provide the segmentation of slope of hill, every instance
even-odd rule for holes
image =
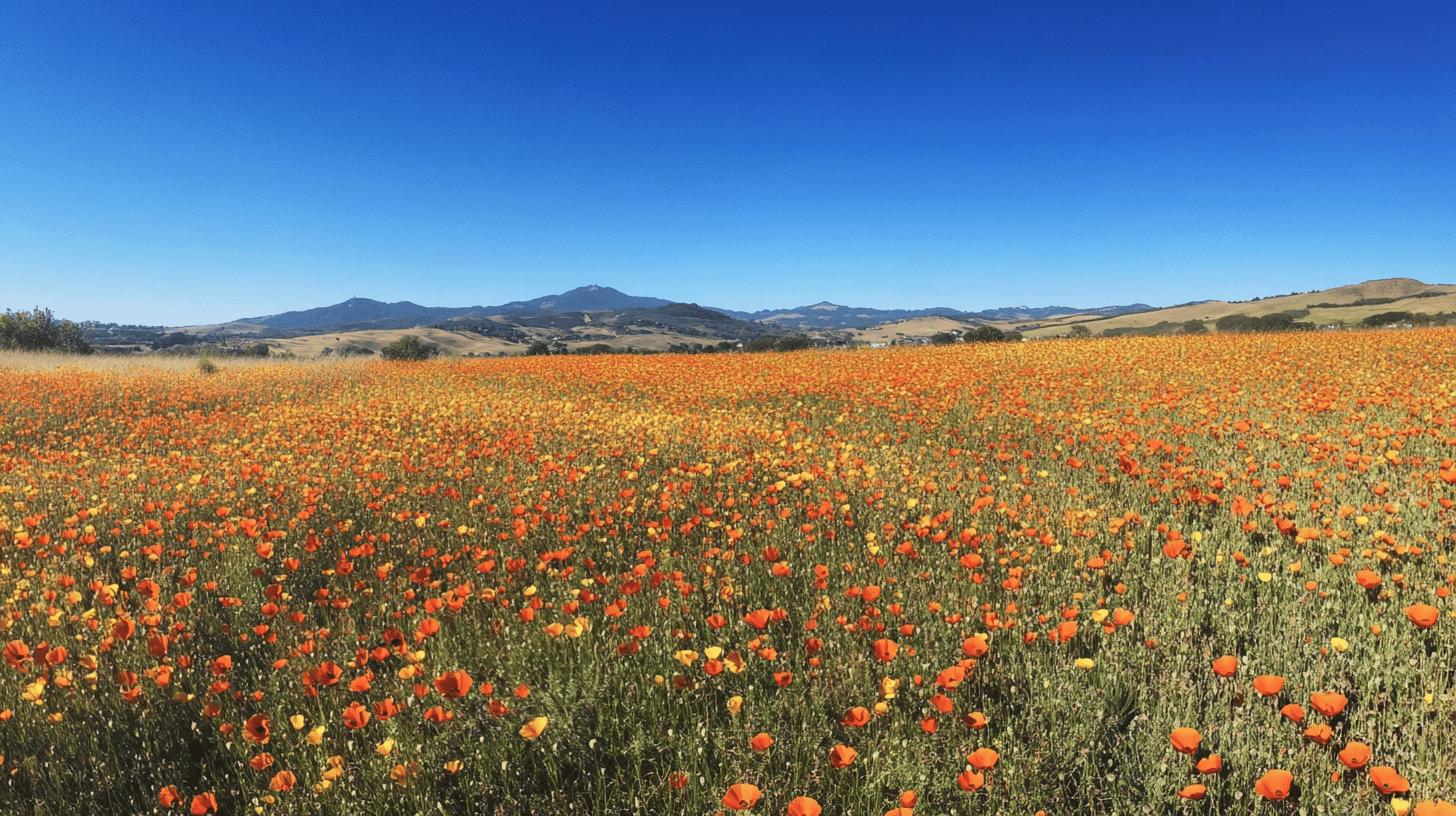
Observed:
[[[1068,316],[1025,331],[1026,336],[1033,338],[1064,336],[1070,334],[1074,325],[1082,325],[1093,335],[1120,331],[1146,329],[1164,324],[1179,324],[1194,320],[1203,322],[1211,330],[1219,318],[1240,315],[1253,317],[1290,313],[1298,320],[1320,326],[1354,327],[1370,316],[1387,312],[1405,312],[1428,315],[1456,313],[1456,284],[1429,284],[1410,278],[1388,278],[1321,290],[1238,301],[1209,300],[1113,317],[1090,319],[1085,315]]]

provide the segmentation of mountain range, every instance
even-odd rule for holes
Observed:
[[[1232,300],[1204,300],[1164,307],[1135,304],[1086,308],[1062,306],[1012,307],[973,311],[950,308],[886,309],[821,302],[798,307],[747,312],[628,294],[607,286],[583,286],[565,292],[491,306],[430,307],[403,300],[392,303],[358,297],[329,306],[244,318],[220,324],[164,328],[91,322],[82,326],[89,343],[116,352],[181,351],[212,348],[224,353],[256,353],[260,348],[304,357],[373,353],[406,334],[417,335],[452,355],[517,354],[544,347],[552,351],[719,351],[804,333],[823,344],[878,346],[999,332],[1032,340],[1072,335],[1097,336],[1250,330],[1251,326],[1283,324],[1291,328],[1343,328],[1456,323],[1456,285],[1426,283],[1410,278],[1385,278],[1321,290]]]
[[[924,317],[939,317],[971,322],[1030,321],[1075,314],[1106,317],[1151,310],[1155,307],[1140,303],[1092,308],[1059,306],[1031,307],[1020,306],[979,311],[965,311],[944,307],[916,309],[886,309],[846,306],[825,301],[794,308],[760,310],[753,312],[680,304],[661,298],[630,295],[608,286],[588,285],[557,294],[492,306],[432,307],[405,301],[389,303],[358,296],[334,305],[241,319],[209,328],[233,334],[310,333],[372,329],[403,329],[501,317],[516,318],[559,314],[642,311],[678,307],[680,318],[684,309],[695,310],[694,317],[711,320],[722,318],[760,324],[782,330],[850,330]]]

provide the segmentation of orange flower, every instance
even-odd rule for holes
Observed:
[[[996,750],[985,747],[977,749],[967,756],[967,763],[977,770],[985,771],[994,768],[999,759],[999,754]]]
[[[868,724],[871,716],[867,708],[856,706],[847,710],[842,720],[842,724],[849,727],[862,727]]]
[[[270,719],[264,714],[255,714],[244,721],[243,735],[246,740],[253,743],[262,745],[268,743],[270,738]]]
[[[274,775],[270,781],[269,786],[271,790],[278,792],[286,792],[290,791],[295,787],[297,780],[293,772],[286,770],[281,770]]]
[[[1253,680],[1253,686],[1256,692],[1262,696],[1270,697],[1278,695],[1285,685],[1285,680],[1282,676],[1274,675],[1258,675]]]
[[[882,663],[886,663],[892,661],[898,653],[899,649],[899,645],[894,641],[887,639],[879,639],[874,642],[872,647],[875,658]]]
[[[1280,709],[1281,716],[1297,724],[1304,720],[1306,713],[1303,707],[1294,703],[1288,703]]]
[[[213,813],[217,812],[218,804],[215,794],[211,792],[206,792],[195,795],[190,802],[190,814],[193,816],[205,816],[205,814]]]
[[[1202,784],[1194,783],[1185,786],[1177,792],[1180,798],[1192,800],[1202,800],[1207,794],[1207,790],[1206,786]]]
[[[1310,695],[1310,703],[1313,708],[1327,718],[1334,718],[1345,710],[1348,700],[1345,695],[1334,692],[1315,692]]]
[[[755,785],[748,783],[736,783],[729,787],[722,798],[722,804],[729,809],[734,811],[745,810],[753,807],[758,802],[762,795],[761,790]]]
[[[815,799],[805,796],[798,796],[789,803],[787,810],[787,816],[820,816],[822,809],[820,805]]]
[[[853,763],[857,757],[857,751],[852,747],[842,744],[837,744],[829,751],[829,759],[831,766],[837,769],[841,769],[846,767]]]
[[[755,751],[763,752],[773,745],[774,740],[768,733],[760,732],[753,737],[750,741],[750,747]]]
[[[1223,655],[1212,662],[1212,671],[1217,675],[1221,677],[1231,677],[1237,672],[1238,664],[1238,660],[1235,656],[1229,655]]]
[[[1401,794],[1409,792],[1409,782],[1392,767],[1388,766],[1376,766],[1370,770],[1370,776],[1372,783],[1380,793],[1386,795]]]
[[[979,790],[984,786],[984,774],[978,771],[970,770],[964,770],[956,779],[958,785],[963,791],[972,792]]]
[[[1359,742],[1351,741],[1344,746],[1337,756],[1340,762],[1348,768],[1355,770],[1365,767],[1368,763],[1372,754],[1370,746]]]
[[[369,709],[365,706],[356,701],[350,703],[343,713],[343,721],[347,728],[354,730],[364,727],[369,721],[371,717]]]
[[[178,789],[175,785],[168,785],[161,788],[158,795],[158,801],[161,807],[169,809],[175,806],[181,801],[181,795]]]
[[[446,671],[434,680],[434,686],[438,692],[447,698],[459,698],[464,696],[470,691],[473,681],[469,674],[462,670]]]
[[[1440,612],[1436,607],[1422,603],[1417,603],[1405,608],[1404,612],[1407,618],[1416,626],[1421,629],[1428,629],[1435,626],[1439,622]]]
[[[1212,754],[1196,762],[1195,768],[1199,774],[1217,774],[1221,772],[1223,766],[1220,754]]]
[[[1197,752],[1201,739],[1201,735],[1197,730],[1186,727],[1181,727],[1173,730],[1170,737],[1171,743],[1175,750],[1186,755],[1192,755]]]
[[[1274,769],[1268,771],[1259,778],[1255,785],[1255,793],[1266,800],[1283,800],[1289,797],[1293,786],[1293,777],[1289,772],[1279,769]]]

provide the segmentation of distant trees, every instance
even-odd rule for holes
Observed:
[[[1408,311],[1390,311],[1369,315],[1361,321],[1364,327],[1378,327],[1409,323],[1425,322],[1429,320],[1429,316],[1425,315],[1418,316]]]
[[[396,361],[419,361],[426,360],[439,354],[440,350],[436,345],[426,343],[415,335],[405,335],[380,349],[380,356],[387,360]]]
[[[1208,330],[1207,326],[1202,320],[1191,319],[1182,323],[1182,334],[1207,334]]]
[[[792,335],[781,337],[766,335],[751,339],[743,345],[743,350],[747,352],[780,351],[796,351],[814,347],[817,343],[811,338],[804,335]]]
[[[1295,318],[1309,313],[1306,309],[1293,312],[1283,312],[1259,316],[1240,314],[1227,315],[1218,319],[1215,323],[1217,330],[1221,333],[1279,332],[1312,330],[1315,326],[1308,322],[1297,322]]]
[[[56,319],[50,310],[37,307],[30,312],[6,310],[0,317],[0,349],[27,351],[57,351],[76,354],[89,354],[94,351],[84,337],[79,326],[71,321]]]
[[[1092,334],[1090,330],[1087,326],[1080,324],[1076,324],[1070,330],[1069,335],[1072,337],[1083,338],[1088,337]]]
[[[930,337],[930,343],[934,345],[948,345],[956,343],[959,339],[958,335],[950,332],[938,332]]]

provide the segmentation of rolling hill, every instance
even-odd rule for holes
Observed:
[[[1326,327],[1351,327],[1359,325],[1368,317],[1389,312],[1408,312],[1419,315],[1456,314],[1456,284],[1430,284],[1411,278],[1387,278],[1315,291],[1258,298],[1242,301],[1208,300],[1136,313],[1100,318],[1072,314],[1023,331],[1024,335],[1033,339],[1069,335],[1074,325],[1084,326],[1093,336],[1109,332],[1148,330],[1159,326],[1197,321],[1214,330],[1217,319],[1238,315],[1257,317],[1289,313],[1298,321]]]

